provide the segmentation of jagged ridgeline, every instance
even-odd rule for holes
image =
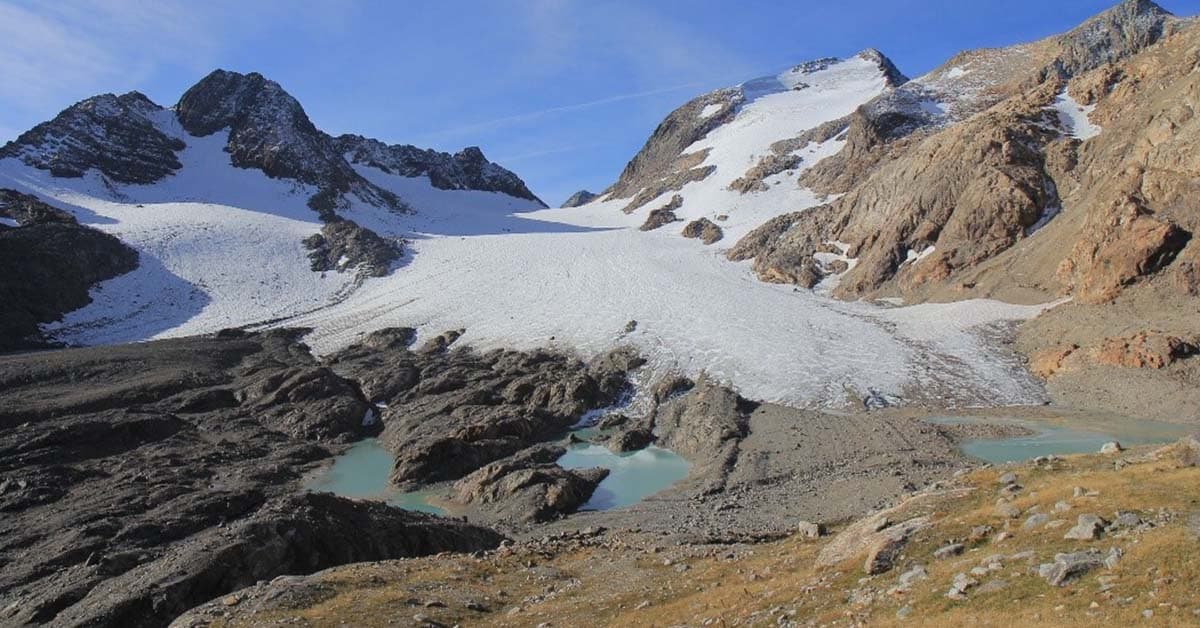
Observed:
[[[50,121],[38,125],[0,149],[0,158],[13,157],[62,177],[81,177],[92,168],[117,183],[144,184],[160,182],[182,166],[176,155],[185,148],[187,136],[204,137],[220,132],[229,132],[225,149],[235,167],[259,169],[270,177],[293,180],[319,188],[308,204],[328,219],[333,219],[337,209],[345,206],[348,193],[375,206],[411,212],[404,200],[357,174],[352,164],[364,164],[406,176],[427,176],[435,187],[445,190],[479,190],[501,192],[521,199],[538,200],[516,174],[488,161],[478,147],[469,147],[454,155],[405,145],[392,145],[355,135],[330,136],[315,127],[298,101],[277,83],[257,74],[216,70],[188,89],[169,111],[136,91],[119,96],[104,93],[71,106]],[[185,135],[172,128],[173,117]]]

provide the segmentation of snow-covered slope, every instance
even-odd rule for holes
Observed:
[[[684,201],[673,213],[684,221],[705,217],[719,225],[725,232],[725,244],[732,244],[742,235],[774,216],[817,204],[819,199],[797,185],[796,178],[804,169],[841,149],[845,140],[837,134],[846,124],[821,134],[814,134],[821,126],[835,125],[862,105],[904,80],[891,63],[877,51],[869,50],[844,60],[827,59],[801,64],[778,75],[759,78],[705,97],[724,97],[735,104],[720,124],[682,150],[681,155],[704,155],[703,160],[689,167],[696,169],[714,168],[707,176],[676,189],[669,186],[656,197],[642,204],[622,224],[640,224],[650,211],[666,204],[677,193]],[[786,160],[791,166],[765,176],[755,191],[743,192],[730,187],[765,160]],[[629,205],[629,197],[616,198],[612,192],[587,206],[606,208],[617,214]],[[697,116],[702,120],[718,114],[721,108],[711,103],[698,110]],[[683,224],[677,224],[661,228],[678,233]],[[684,114],[686,106],[671,116]],[[654,149],[649,144],[643,153]]]
[[[987,342],[984,335],[1000,322],[1032,316],[1043,309],[985,301],[894,309],[833,301],[814,294],[758,282],[747,265],[725,261],[720,248],[774,215],[819,203],[816,196],[796,185],[795,176],[809,164],[840,149],[836,127],[847,114],[895,83],[889,64],[869,53],[846,60],[824,60],[739,86],[736,99],[713,110],[697,105],[695,115],[710,117],[715,126],[684,149],[700,155],[711,175],[682,186],[681,218],[708,217],[726,229],[726,242],[709,248],[678,236],[681,223],[646,233],[637,229],[647,211],[677,192],[667,193],[633,214],[624,214],[620,201],[602,200],[572,209],[544,209],[536,199],[463,187],[479,162],[472,154],[438,166],[454,176],[439,182],[408,169],[417,153],[401,146],[350,150],[340,177],[357,183],[341,193],[335,220],[349,219],[383,236],[411,242],[399,266],[386,276],[311,271],[303,239],[320,231],[329,214],[313,212],[312,203],[325,181],[269,177],[267,170],[231,164],[230,130],[204,128],[202,138],[186,131],[170,109],[146,112],[156,133],[179,142],[178,170],[150,183],[117,182],[94,168],[77,178],[63,178],[17,157],[0,159],[0,186],[32,193],[138,248],[142,264],[136,271],[101,284],[93,293],[94,302],[46,329],[60,340],[85,344],[130,341],[208,332],[231,326],[305,326],[314,329],[307,339],[318,352],[330,352],[384,326],[412,325],[425,335],[466,327],[464,342],[480,347],[557,345],[591,355],[621,343],[633,343],[650,361],[652,373],[675,369],[694,376],[703,370],[738,387],[748,396],[803,405],[843,405],[849,396],[972,403],[1018,403],[1042,401],[1042,390],[1009,354]],[[781,154],[794,167],[762,177],[763,188],[744,193],[729,187],[768,156]],[[401,199],[413,212],[395,211],[376,202],[381,194]],[[246,153],[254,157],[272,154],[269,146]],[[485,167],[479,172],[495,183],[497,171]],[[795,142],[810,135],[820,141]]]
[[[805,405],[842,405],[848,393],[866,396],[872,391],[911,400],[924,399],[968,403],[1024,403],[1042,400],[1041,389],[1005,351],[991,346],[981,334],[997,322],[1033,316],[1043,308],[984,301],[887,309],[863,303],[843,303],[788,287],[758,283],[747,265],[730,263],[714,251],[665,231],[647,233],[618,224],[625,216],[596,204],[572,209],[554,209],[510,216],[499,229],[477,229],[470,213],[436,226],[437,232],[414,242],[412,263],[389,277],[369,280],[342,303],[280,323],[315,328],[307,340],[319,353],[333,351],[380,327],[399,325],[415,326],[423,336],[454,328],[466,328],[462,342],[481,347],[556,345],[590,355],[620,343],[633,343],[650,359],[653,372],[677,369],[693,375],[703,371],[733,383],[748,396]],[[638,321],[634,333],[624,332],[630,320]]]

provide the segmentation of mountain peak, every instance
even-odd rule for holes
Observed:
[[[222,129],[236,126],[250,116],[261,115],[286,118],[286,122],[298,124],[298,130],[316,131],[300,104],[277,83],[256,72],[244,74],[218,68],[206,76],[183,94],[176,106],[176,111],[181,125],[190,133],[197,136],[206,136]]]
[[[889,86],[894,87],[907,83],[909,80],[886,55],[874,48],[867,48],[854,55],[857,57],[876,64],[884,74]]]
[[[150,114],[162,111],[161,107],[139,92],[129,92],[119,96],[108,92],[82,100],[61,111],[54,119],[37,125],[0,149],[0,158],[16,158],[29,166],[48,171],[54,176],[76,178],[94,168],[110,179],[124,183],[149,183],[160,179],[181,167],[176,154],[185,147],[182,141],[165,134],[155,126]]]
[[[1150,0],[1126,0],[1090,18],[1072,30],[1056,39],[1061,51],[1053,65],[1061,76],[1071,76],[1126,57],[1152,45],[1177,28],[1179,21],[1175,16]]]

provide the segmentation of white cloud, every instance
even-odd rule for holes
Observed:
[[[0,85],[0,104],[18,111],[43,111],[48,107],[59,109],[75,100],[97,92],[131,88],[165,65],[198,69],[204,67],[217,49],[216,40],[209,35],[213,22],[210,16],[174,0],[135,3],[131,0],[81,0],[74,2],[22,3],[0,3],[0,74],[6,78]]]

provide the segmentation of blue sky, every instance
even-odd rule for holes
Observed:
[[[479,144],[487,156],[520,174],[535,192],[554,205],[579,187],[598,191],[611,182],[665,114],[698,93],[778,71],[802,61],[823,56],[846,56],[869,46],[882,50],[909,76],[918,76],[960,50],[1031,40],[1062,31],[1113,4],[1117,0],[871,0],[835,2],[808,0],[741,1],[471,0],[467,1],[215,0],[206,2],[113,0],[57,1],[0,0],[0,142],[9,139],[78,100],[100,92],[142,91],[161,104],[171,105],[186,88],[215,67],[265,73],[298,98],[318,127],[332,133],[354,132],[395,143],[411,143],[450,151]],[[1200,0],[1164,0],[1159,4],[1181,16],[1200,13]]]

